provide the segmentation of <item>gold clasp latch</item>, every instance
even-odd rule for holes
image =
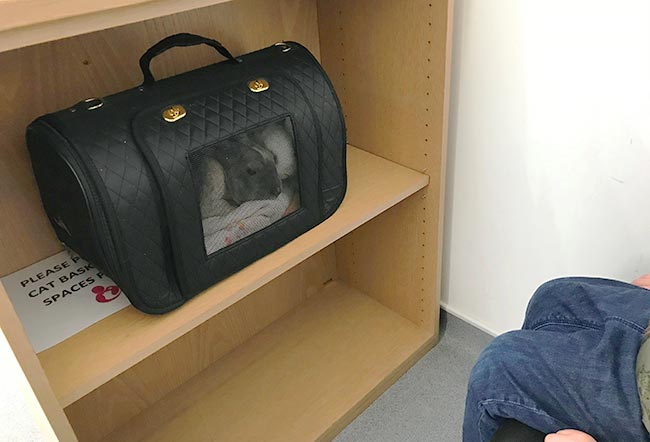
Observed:
[[[269,85],[268,81],[262,78],[261,78],[250,81],[248,84],[249,89],[253,92],[257,93],[262,92],[268,90],[270,86]]]
[[[88,107],[85,109],[89,111],[97,109],[103,106],[104,103],[102,99],[93,97],[94,98],[89,98],[85,100],[83,100],[83,103]]]
[[[186,116],[186,112],[185,108],[181,105],[176,104],[170,106],[163,110],[162,115],[163,119],[168,122],[175,122],[181,119]]]

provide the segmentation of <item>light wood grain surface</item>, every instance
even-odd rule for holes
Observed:
[[[269,283],[134,366],[64,409],[80,440],[86,442],[97,441],[145,410],[173,390],[183,384],[244,342],[315,294],[327,283],[336,278],[336,266],[333,246],[330,246]]]
[[[309,299],[294,312],[281,319],[135,418],[106,439],[113,441],[186,441],[220,440],[255,441],[301,441],[325,439],[340,431],[341,421],[353,410],[366,405],[367,398],[374,398],[396,374],[401,374],[413,361],[411,356],[431,346],[431,334],[361,293],[339,282],[332,282],[318,295]]]
[[[230,1],[230,0],[107,0],[98,1],[77,0],[0,0],[0,52],[87,33],[137,22]]]
[[[348,158],[348,192],[342,205],[332,217],[282,248],[247,267],[235,275],[207,290],[177,310],[160,317],[143,314],[131,307],[125,309],[99,322],[60,344],[39,354],[40,359],[56,394],[63,406],[67,406],[187,332],[236,302],[297,264],[332,243],[375,216],[426,186],[428,180],[426,176],[350,146]]]
[[[1,282],[0,285],[0,325],[2,330],[38,401],[46,415],[58,439],[63,442],[77,441],[72,428],[58,402],[38,359],[35,354],[26,334]]]

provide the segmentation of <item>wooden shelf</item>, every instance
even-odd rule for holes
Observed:
[[[107,438],[112,441],[253,440],[277,441],[314,440],[334,435],[400,375],[430,347],[432,335],[365,295],[339,282],[332,282],[297,308],[140,414]]]
[[[114,27],[230,1],[230,0],[109,0],[98,1],[77,0],[12,0],[0,2],[0,52]]]
[[[361,225],[426,186],[428,182],[427,176],[351,146],[348,150],[348,192],[342,205],[332,217],[292,242],[204,292],[177,310],[162,316],[145,315],[129,307],[99,322],[52,348],[40,353],[39,358],[57,398],[64,408],[233,304],[271,280],[303,261]]]

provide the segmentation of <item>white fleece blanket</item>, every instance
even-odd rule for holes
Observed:
[[[258,200],[245,202],[226,215],[210,217],[203,219],[203,227],[205,238],[205,247],[208,255],[228,246],[245,237],[263,229],[282,218],[288,210],[292,201],[294,192],[290,190],[285,190],[277,198],[270,200]]]
[[[296,173],[296,160],[293,148],[291,121],[287,119],[265,127],[252,136],[264,147],[273,154],[278,175],[283,182],[283,191],[275,199],[247,201],[238,206],[231,205],[224,197],[226,193],[223,167],[216,159],[206,158],[202,164],[203,187],[201,191],[201,208],[205,247],[208,255],[232,244],[239,240],[263,229],[296,210],[299,205],[298,194],[295,190],[296,185],[289,184]]]

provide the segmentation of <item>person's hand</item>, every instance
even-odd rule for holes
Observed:
[[[650,290],[650,274],[646,274],[638,278],[632,282],[632,284],[646,289]]]
[[[545,437],[544,442],[597,442],[594,438],[587,434],[581,431],[570,429],[560,430],[556,433],[549,434]]]

